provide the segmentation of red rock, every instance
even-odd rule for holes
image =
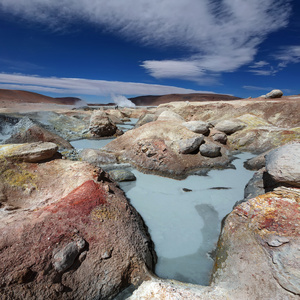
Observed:
[[[134,208],[130,206],[121,190],[112,183],[104,172],[86,163],[63,160],[56,160],[41,164],[28,164],[16,165],[2,161],[1,205],[0,214],[1,219],[0,228],[0,282],[2,299],[107,299],[112,297],[129,284],[138,282],[148,276],[147,269],[152,269],[155,258],[152,243],[140,217]],[[6,174],[11,169],[15,171]]]

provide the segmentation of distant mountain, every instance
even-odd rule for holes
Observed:
[[[3,104],[3,102],[24,103],[46,103],[50,104],[71,105],[86,105],[85,101],[81,100],[80,98],[72,97],[67,97],[55,98],[36,93],[27,91],[15,90],[0,89],[0,100]]]
[[[135,105],[140,106],[158,106],[156,105],[177,101],[187,101],[191,102],[208,101],[225,101],[236,100],[241,99],[241,98],[233,96],[220,94],[216,94],[196,93],[192,93],[190,94],[173,94],[157,96],[151,96],[153,95],[146,96],[142,96],[131,98],[130,99]]]

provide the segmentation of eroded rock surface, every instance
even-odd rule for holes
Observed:
[[[285,145],[277,149],[273,150],[266,155],[266,169],[267,171],[275,181],[280,183],[287,184],[294,186],[300,187],[300,142],[296,142],[298,143],[293,143]]]
[[[222,168],[227,167],[230,162],[230,158],[226,155],[226,147],[220,143],[218,157],[212,157],[202,156],[198,150],[199,145],[203,142],[203,135],[195,133],[183,126],[182,122],[174,121],[158,121],[147,123],[142,126],[127,132],[123,135],[114,140],[105,146],[102,150],[105,153],[113,154],[118,158],[119,162],[127,162],[143,171],[170,177],[181,178],[186,177],[189,173],[200,168],[206,168],[210,169],[215,167]],[[204,137],[204,141],[211,142],[211,137]]]
[[[57,153],[58,147],[56,144],[49,142],[42,143],[41,141],[36,143],[16,144],[12,144],[0,145],[0,158],[12,161],[31,162],[37,162],[51,158]]]
[[[128,203],[123,193],[109,178],[104,172],[86,163],[58,159],[43,163],[14,163],[4,160],[0,161],[1,172],[0,197],[0,257],[1,261],[0,272],[0,299],[111,299],[120,291],[131,283],[135,284],[147,277],[148,269],[152,269],[155,259],[152,242],[138,213]]]

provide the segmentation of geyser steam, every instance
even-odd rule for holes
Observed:
[[[111,97],[115,104],[122,107],[135,107],[135,104],[124,96],[120,95],[112,95]]]

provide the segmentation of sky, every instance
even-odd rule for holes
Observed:
[[[75,96],[92,103],[106,103],[119,96],[130,97],[144,95],[160,95],[174,93],[208,92],[234,95],[240,97],[257,97],[274,89],[281,89],[285,95],[300,94],[299,74],[300,66],[300,0],[120,0],[0,0],[0,88],[9,89],[27,90],[55,97]]]

